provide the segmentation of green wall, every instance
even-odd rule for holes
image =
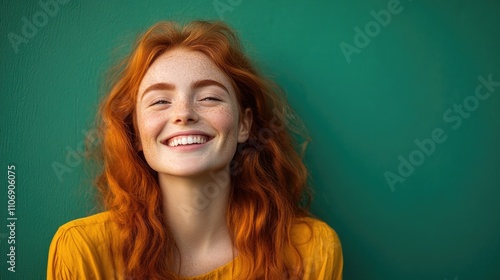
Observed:
[[[62,0],[44,11],[43,4],[54,0],[35,1],[1,1],[0,24],[0,105],[1,134],[0,175],[0,271],[1,279],[44,279],[49,243],[58,226],[70,220],[93,212],[91,187],[78,151],[95,112],[104,72],[124,45],[126,51],[137,34],[158,20],[223,19],[237,29],[248,51],[266,73],[272,76],[288,93],[290,101],[310,130],[313,139],[306,158],[312,174],[316,191],[313,212],[334,227],[342,240],[345,260],[344,278],[348,280],[382,279],[491,280],[500,278],[500,87],[500,1],[371,0],[367,1],[256,1],[244,0],[176,1],[91,1]],[[15,165],[16,273],[7,271],[8,237],[8,165]]]

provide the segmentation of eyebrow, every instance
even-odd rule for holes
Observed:
[[[175,88],[176,87],[172,84],[166,83],[155,83],[146,88],[142,94],[141,98],[143,98],[148,92],[156,90],[174,90]]]
[[[225,86],[221,83],[214,80],[208,79],[203,79],[205,80],[201,80],[194,82],[191,86],[191,88],[194,89],[210,86],[215,86],[219,87],[223,89],[227,92],[229,93],[229,92],[226,86]],[[175,85],[168,83],[155,83],[146,88],[143,93],[141,99],[147,93],[151,91],[158,90],[175,90]]]
[[[204,87],[211,86],[215,86],[219,87],[223,89],[227,92],[229,92],[227,88],[221,83],[214,80],[208,79],[204,79],[206,80],[200,80],[192,84],[192,88],[194,89]]]

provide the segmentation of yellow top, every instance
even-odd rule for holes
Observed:
[[[69,222],[59,228],[54,237],[50,246],[47,273],[47,279],[124,279],[116,255],[110,245],[116,230],[109,218],[109,212],[105,212]],[[324,222],[311,218],[304,218],[313,230],[313,236],[309,239],[309,229],[304,223],[297,223],[292,230],[292,238],[295,244],[303,244],[297,247],[305,264],[303,279],[320,280],[326,279],[331,280],[342,280],[342,274],[343,260],[340,242],[335,231]],[[233,279],[233,275],[236,275],[241,268],[237,256],[234,260],[210,272],[199,276],[182,278],[188,280],[220,280]]]

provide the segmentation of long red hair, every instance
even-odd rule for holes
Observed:
[[[227,224],[243,270],[239,277],[243,279],[280,279],[301,275],[304,265],[291,238],[291,228],[298,218],[309,215],[307,209],[311,197],[307,185],[308,172],[303,162],[296,139],[303,130],[278,87],[258,73],[243,51],[234,32],[222,22],[195,21],[185,26],[180,26],[173,22],[161,22],[154,25],[139,38],[131,54],[113,69],[109,90],[101,104],[97,123],[100,139],[97,150],[100,167],[96,182],[104,207],[108,210],[119,231],[116,241],[126,278],[141,279],[178,279],[178,267],[174,266],[176,245],[162,213],[162,195],[158,184],[156,172],[150,168],[137,146],[138,139],[135,109],[138,87],[148,68],[160,55],[174,48],[183,48],[204,53],[230,78],[236,90],[241,112],[248,107],[253,111],[253,122],[249,139],[238,147],[231,164],[231,189],[227,217]]]

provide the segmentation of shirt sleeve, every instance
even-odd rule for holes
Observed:
[[[64,228],[59,228],[59,229],[54,236],[49,248],[49,252],[47,270],[47,280],[64,279],[76,279],[75,273],[70,270],[68,264],[66,263],[68,260],[65,256],[70,249],[74,244],[73,238]]]
[[[304,280],[308,279],[335,280],[342,280],[343,262],[343,258],[341,244],[338,236],[334,230],[325,223],[321,222],[317,222],[313,227],[313,237],[310,244],[309,255],[304,260],[305,275]]]
[[[50,246],[49,251],[47,270],[47,280],[86,279],[103,279],[97,261],[96,256],[98,256],[96,249],[84,234],[76,227],[67,228],[63,226],[55,234]]]

